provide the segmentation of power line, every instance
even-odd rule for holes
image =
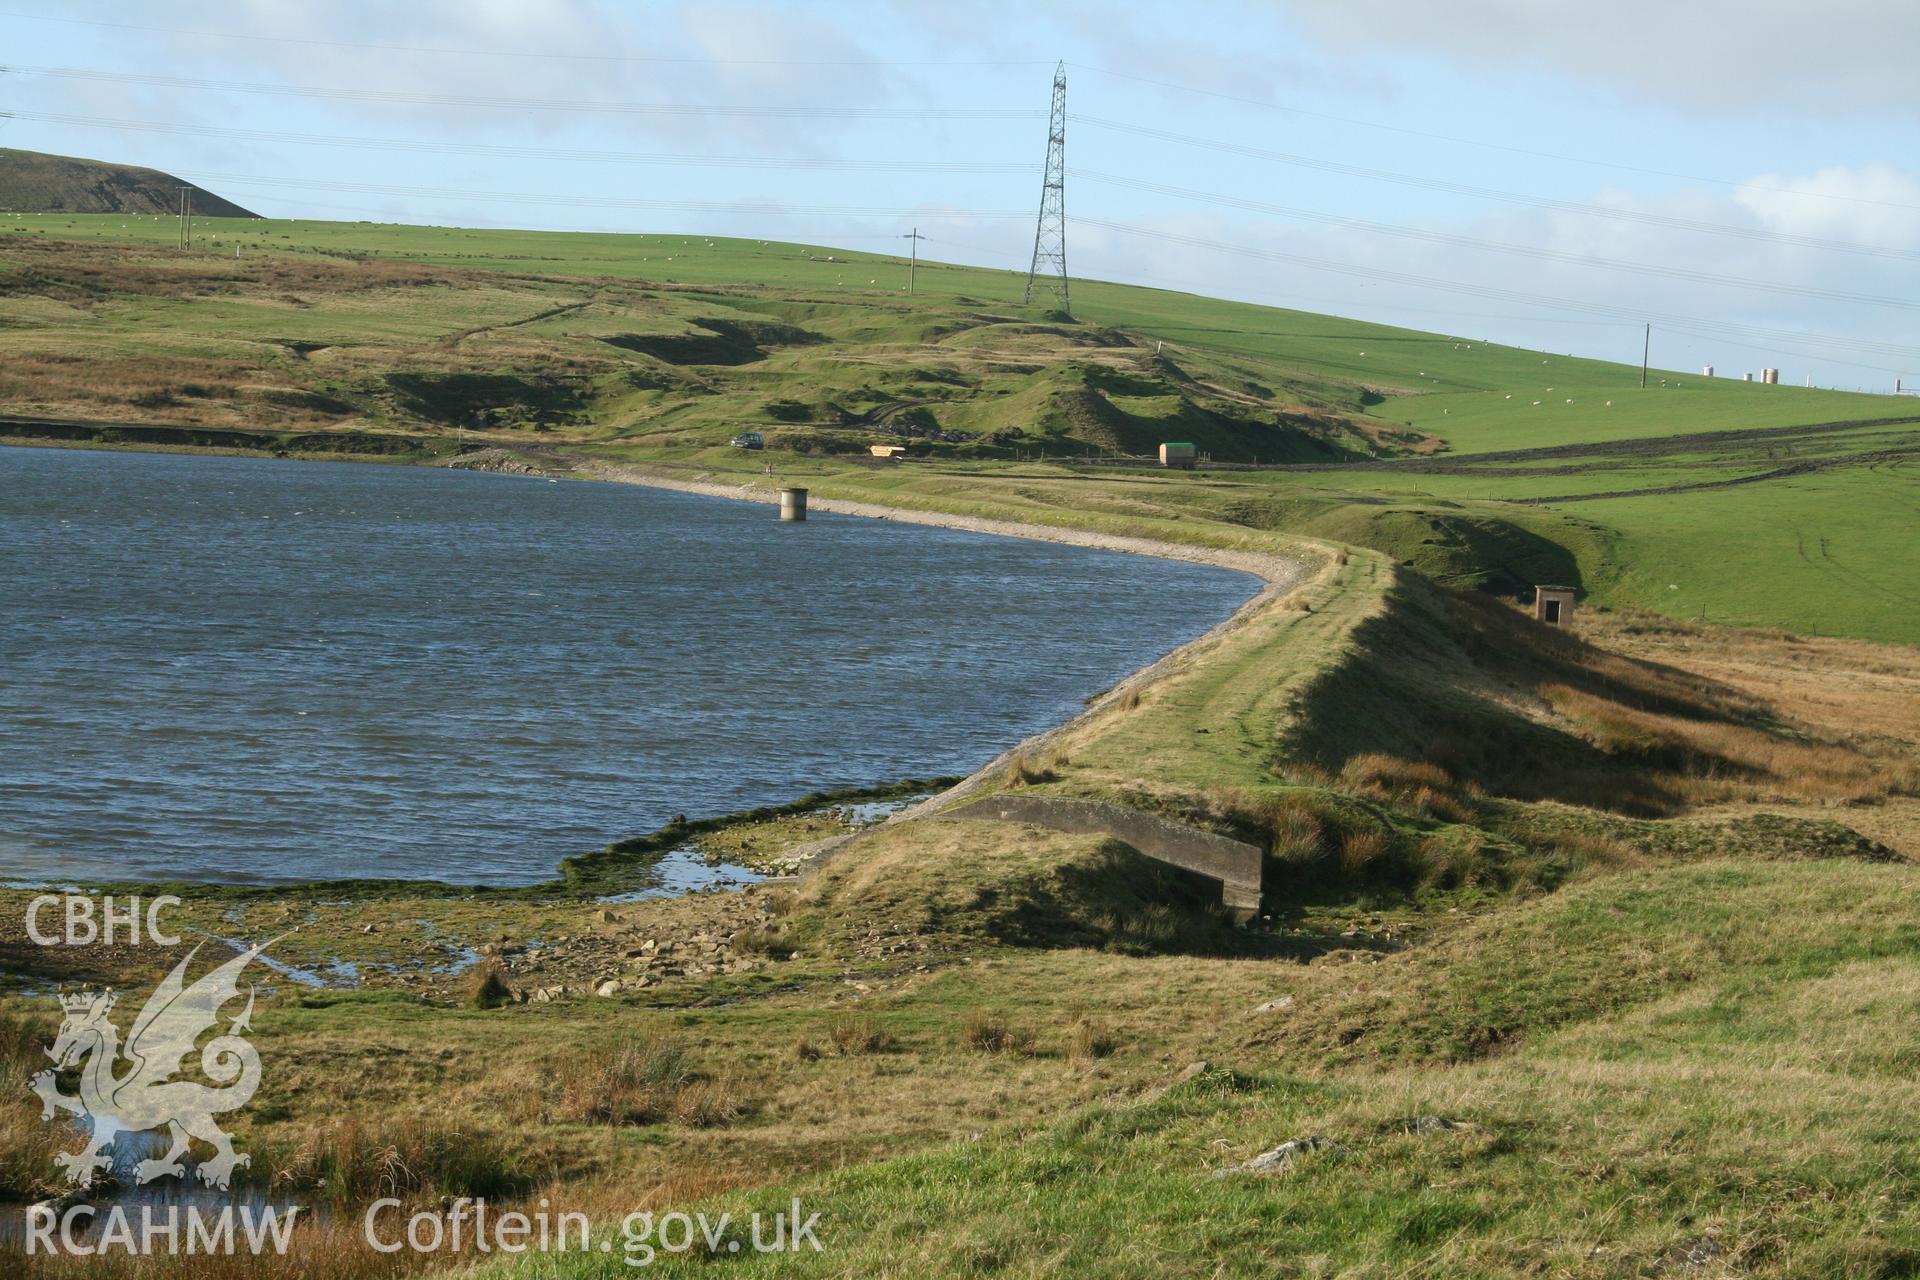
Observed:
[[[217,39],[358,50],[465,57],[479,56],[539,60],[654,64],[845,68],[852,67],[1035,67],[1047,65],[1044,60],[948,59],[909,60],[853,59],[772,59],[697,57],[419,46],[265,34],[227,30],[204,30],[8,11],[0,11],[0,16],[25,20],[207,39]]]
[[[85,127],[260,142],[385,151],[473,155],[602,163],[730,168],[796,169],[855,172],[884,171],[995,174],[1031,174],[1035,166],[1013,162],[974,162],[926,160],[874,160],[819,157],[773,157],[622,151],[409,139],[374,138],[226,128],[175,122],[115,119],[26,111],[5,111],[0,117]]]
[[[229,81],[91,69],[0,64],[0,73],[37,75],[93,82],[130,83],[158,87],[290,97],[412,105],[673,117],[727,117],[792,119],[951,120],[1032,120],[1040,114],[1034,111],[991,108],[911,108],[905,107],[643,103],[503,97],[481,95],[413,93],[387,90],[365,90]]]
[[[1311,110],[1185,85],[1081,63],[1069,64],[1102,75],[1270,111],[1324,120],[1437,141],[1482,148],[1531,157],[1732,188],[1758,190],[1846,202],[1920,211],[1920,206],[1830,193],[1807,192],[1752,182],[1697,175],[1526,148]]]
[[[1521,244],[1488,240],[1449,232],[1353,218],[1077,169],[1076,176],[1082,180],[1337,227],[1546,260],[1734,288],[1779,293],[1818,299],[1902,309],[1920,309],[1920,300],[1866,294],[1723,275],[1689,268],[1667,267]]]
[[[0,15],[31,21],[158,34],[300,46],[466,57],[481,56],[533,60],[689,65],[847,68],[852,67],[1032,67],[1046,65],[1038,59],[820,59],[699,57],[407,45],[174,27],[6,10]],[[1541,158],[1697,182],[1909,209],[1915,206],[1861,197],[1799,191],[1749,182],[1696,175],[1520,147],[1303,108],[1183,84],[1076,61],[1070,65],[1108,77],[1256,108],[1411,136]]]
[[[844,159],[827,157],[774,157],[622,151],[408,139],[377,138],[227,128],[178,122],[106,118],[46,112],[0,112],[0,117],[82,127],[360,150],[478,155],[577,162],[722,168],[868,172],[934,172],[1000,174],[1032,173],[1032,166],[1015,162]],[[1920,263],[1920,252],[1780,233],[1531,196],[1209,140],[1075,113],[1072,118],[1081,124],[1293,165],[1541,208],[1730,237]],[[1347,222],[1372,229],[1387,230],[1382,224],[1145,183],[1081,170],[1084,179],[1324,222]],[[1461,238],[1454,242],[1491,247],[1488,242]],[[1502,246],[1504,251],[1525,252],[1520,246]],[[1420,231],[1422,238],[1448,234]],[[1409,234],[1401,228],[1386,233]]]
[[[1212,139],[1075,113],[1073,122],[1101,129],[1335,174],[1506,203],[1621,221],[1793,246],[1920,262],[1920,252],[1795,234],[1558,199],[1375,168]]]
[[[924,205],[911,208],[801,205],[745,201],[675,201],[543,192],[520,192],[443,188],[424,186],[221,173],[182,169],[178,174],[198,179],[204,187],[210,181],[232,186],[259,186],[274,189],[304,189],[529,205],[786,216],[790,215],[991,219],[1028,217],[1027,212],[1011,210],[954,210]]]
[[[1358,266],[1109,221],[1082,217],[1079,222],[1116,232],[1225,253],[1335,273],[1527,305],[1641,322],[1649,319],[1663,327],[1685,327],[1756,336],[1769,341],[1821,345],[1840,349],[1872,352],[1906,360],[1920,359],[1920,349],[1865,339],[1851,339],[1680,316],[1644,313],[1641,309],[1561,298],[1383,269]]]

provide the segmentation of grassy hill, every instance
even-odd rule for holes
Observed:
[[[1657,372],[1643,391],[1636,368],[1331,317],[1094,281],[1076,282],[1073,320],[1019,305],[1020,274],[928,262],[910,299],[901,259],[793,243],[682,236],[569,234],[324,222],[202,220],[195,253],[178,255],[169,219],[22,215],[0,234],[0,413],[273,431],[262,447],[315,450],[311,432],[342,428],[399,453],[481,444],[582,451],[752,482],[766,465],[834,492],[901,503],[1006,502],[1029,519],[1098,491],[1108,512],[1164,523],[1201,516],[1246,528],[1326,537],[1376,548],[1444,582],[1519,595],[1545,579],[1570,581],[1595,602],[1709,619],[1920,642],[1920,542],[1892,535],[1915,509],[1916,408],[1911,401]],[[1112,455],[1147,456],[1164,440],[1193,441],[1215,460],[1263,467],[1177,478],[1085,464]],[[857,461],[871,443],[907,444],[920,462],[880,475]],[[724,446],[742,428],[763,431],[769,451],[749,458]]]
[[[194,214],[225,218],[253,218],[258,216],[234,203],[166,173],[141,167],[0,147],[0,213],[61,213],[175,216],[181,206],[180,188],[190,188]]]

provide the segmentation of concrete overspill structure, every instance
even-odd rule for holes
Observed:
[[[1562,626],[1569,624],[1573,616],[1577,592],[1571,588],[1553,585],[1539,585],[1535,587],[1534,618],[1549,625]]]

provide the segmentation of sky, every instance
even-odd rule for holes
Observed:
[[[218,0],[48,4],[0,3],[0,145],[144,165],[178,174],[268,216],[749,236],[891,252],[918,226],[926,257],[1024,270],[1032,250],[1052,74],[1067,72],[1067,248],[1072,273],[1635,362],[1649,321],[1655,366],[1735,375],[1777,366],[1783,382],[1879,390],[1920,380],[1920,8],[1907,0],[1450,0],[1279,0],[1182,4],[664,0]]]

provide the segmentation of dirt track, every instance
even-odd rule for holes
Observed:
[[[1675,452],[1693,452],[1717,446],[1748,445],[1837,434],[1867,428],[1920,423],[1920,416],[1896,416],[1766,428],[1746,428],[1595,443],[1578,443],[1457,456],[1334,463],[1292,464],[1271,469],[1296,472],[1409,472],[1419,474],[1540,475],[1549,473],[1534,469],[1501,470],[1502,464],[1537,463],[1566,458],[1652,457]],[[1568,472],[1589,468],[1566,468]]]

